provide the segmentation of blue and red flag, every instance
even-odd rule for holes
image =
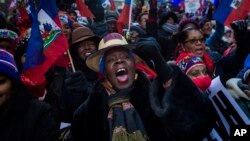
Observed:
[[[130,24],[129,22],[129,18],[130,10],[133,10],[131,9],[130,8],[131,3],[132,5],[131,0],[125,0],[125,3],[122,11],[121,12],[117,22],[117,25],[118,33],[123,34],[123,28],[129,25]]]
[[[31,20],[28,12],[26,8],[27,8],[26,5],[27,3],[24,1],[19,1],[16,6],[17,6],[18,12],[19,10],[20,17],[18,18],[17,25],[20,33],[20,37],[24,36],[25,32],[31,27]]]
[[[213,4],[215,8],[216,9],[217,9],[221,1],[222,0],[213,0]]]
[[[173,2],[172,2],[174,6],[178,7],[180,3],[184,3],[186,1],[184,0],[173,0]]]
[[[113,11],[117,10],[116,9],[115,3],[114,0],[109,0],[111,5],[110,9]]]
[[[101,2],[102,6],[105,10],[108,6],[111,11],[115,11],[116,9],[115,3],[114,0],[101,0]]]
[[[23,69],[22,79],[23,79],[25,84],[29,87],[35,87],[44,84],[46,80],[44,75],[48,70],[57,60],[68,48],[68,43],[66,38],[62,32],[59,18],[56,5],[55,0],[39,0],[39,3],[35,6],[35,0],[30,0],[29,3],[31,12],[32,20],[32,27],[26,55],[26,60]]]
[[[231,23],[236,20],[245,19],[248,14],[249,11],[250,13],[250,1],[248,0],[222,0],[218,7],[213,16],[214,18],[214,19],[227,26],[230,26]]]
[[[86,4],[81,0],[77,0],[75,1],[77,5],[77,7],[78,9],[81,15],[81,16],[86,17],[91,19],[95,18],[95,17],[92,12],[91,12]]]
[[[185,8],[185,0],[173,0],[172,3],[176,8],[177,6],[179,10],[184,10]]]

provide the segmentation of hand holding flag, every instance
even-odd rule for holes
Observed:
[[[130,8],[132,3],[131,4],[131,0],[125,0],[125,4],[121,13],[118,19],[117,24],[117,28],[119,33],[122,34],[124,33],[122,32],[124,27],[128,26],[130,24],[129,21],[130,15],[129,17],[130,13],[130,10],[133,10],[131,9]]]
[[[31,87],[39,87],[39,88],[45,84],[46,80],[44,75],[48,70],[56,61],[68,48],[68,43],[66,37],[62,33],[60,21],[59,19],[56,5],[55,0],[40,0],[36,9],[34,4],[35,0],[30,0],[29,2],[31,9],[31,15],[33,16],[32,25],[31,35],[29,40],[28,45],[26,56],[26,60],[24,66],[22,77],[25,78],[25,84]]]

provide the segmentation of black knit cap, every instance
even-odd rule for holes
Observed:
[[[108,22],[117,21],[119,16],[117,12],[113,11],[107,11],[105,15],[106,22]]]
[[[145,34],[142,28],[136,25],[134,25],[130,27],[130,31],[135,31],[139,33],[139,37],[142,37],[140,38],[145,37]]]
[[[170,18],[172,18],[176,24],[177,22],[178,24],[178,19],[177,15],[173,12],[164,12],[160,14],[159,22],[159,26],[161,26]]]

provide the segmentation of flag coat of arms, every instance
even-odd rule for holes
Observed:
[[[29,82],[24,82],[25,84],[29,83],[33,86],[38,85],[44,83],[45,79],[44,75],[48,70],[57,60],[68,48],[68,43],[66,38],[62,32],[60,21],[58,15],[56,4],[55,0],[39,0],[39,3],[35,5],[35,0],[30,0],[29,2],[32,19],[32,26],[31,35],[29,40],[28,45],[25,64],[24,63],[23,75],[26,79],[24,80],[29,80]]]
[[[213,16],[214,18],[214,19],[227,26],[230,26],[231,23],[236,20],[245,19],[248,14],[250,11],[250,1],[248,0],[222,0],[218,7]]]

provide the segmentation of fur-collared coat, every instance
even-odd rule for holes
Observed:
[[[157,78],[151,83],[142,72],[138,72],[138,77],[135,83],[134,89],[130,96],[131,96],[130,101],[139,114],[145,127],[147,136],[149,137],[150,141],[161,141],[184,140],[202,140],[205,136],[209,134],[215,123],[214,114],[214,110],[211,103],[206,95],[201,92],[192,82],[187,76],[183,74],[177,66],[171,66],[175,72],[172,77],[172,83],[165,92]],[[74,140],[77,141],[89,141],[98,140],[107,141],[111,140],[110,137],[108,122],[107,118],[108,112],[108,105],[107,100],[108,96],[104,88],[98,83],[97,83],[94,89],[87,99],[75,112],[72,124],[71,132]]]

